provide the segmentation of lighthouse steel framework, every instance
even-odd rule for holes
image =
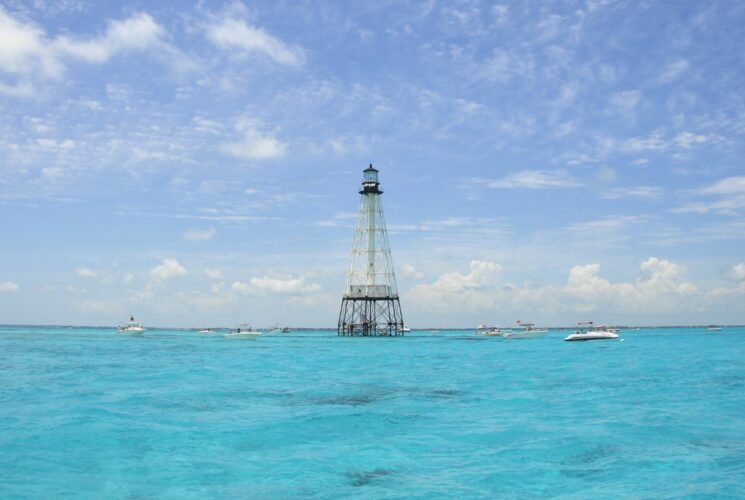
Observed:
[[[404,334],[404,326],[380,196],[382,193],[378,179],[378,170],[371,165],[363,173],[360,207],[356,227],[350,265],[347,275],[347,285],[342,300],[338,323],[338,334],[349,336],[395,336]]]

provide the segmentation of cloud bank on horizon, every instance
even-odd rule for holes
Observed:
[[[0,6],[0,256],[0,323],[114,324],[133,311],[148,325],[201,326],[236,323],[334,326],[351,247],[361,170],[370,162],[379,167],[404,316],[411,326],[465,326],[522,320],[567,325],[582,320],[635,324],[745,323],[745,73],[741,48],[745,39],[745,7],[735,2],[650,2],[577,0],[551,5],[473,1],[362,5],[301,2],[200,2],[196,7],[136,1],[114,5],[72,0],[29,3],[12,0]]]

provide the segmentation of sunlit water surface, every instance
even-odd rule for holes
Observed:
[[[0,498],[187,498],[366,497],[370,498],[495,497],[745,497],[745,328],[728,328],[716,333],[695,329],[652,329],[622,332],[623,341],[563,343],[566,332],[554,331],[544,339],[521,340],[475,337],[472,332],[413,332],[404,338],[339,338],[332,332],[294,332],[263,337],[256,341],[230,341],[189,331],[149,330],[143,338],[117,338],[111,329],[31,327],[0,327]]]

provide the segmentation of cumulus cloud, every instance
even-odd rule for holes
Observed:
[[[209,229],[203,230],[192,229],[188,230],[182,234],[182,239],[189,241],[205,241],[211,239],[217,232],[214,227],[210,227]]]
[[[730,273],[733,278],[737,281],[745,285],[745,263],[738,263],[731,268]]]
[[[166,258],[165,257],[159,265],[153,268],[150,272],[151,277],[159,281],[164,281],[176,277],[186,276],[187,271],[176,259]]]
[[[568,296],[577,300],[576,308],[581,311],[592,311],[601,306],[628,312],[674,311],[685,304],[681,299],[695,294],[698,290],[696,286],[682,278],[680,266],[667,260],[651,257],[640,265],[641,274],[635,282],[612,283],[599,275],[600,269],[599,264],[591,264],[572,268],[564,291]]]
[[[222,279],[223,275],[222,271],[218,269],[209,268],[205,268],[204,271],[205,275],[214,280],[218,280]]]
[[[281,157],[285,154],[286,148],[286,144],[281,142],[277,139],[269,132],[262,130],[257,122],[253,120],[243,119],[238,121],[235,127],[236,131],[239,135],[239,139],[234,142],[225,143],[221,144],[219,149],[224,153],[243,159],[250,160],[260,160],[273,159]]]
[[[259,28],[249,25],[243,20],[231,18],[224,18],[208,26],[206,33],[208,40],[221,49],[230,50],[239,50],[248,53],[260,54],[268,57],[276,63],[288,66],[299,66],[305,62],[305,53],[301,47],[287,43]]]
[[[558,188],[567,188],[584,186],[583,184],[572,177],[570,174],[563,170],[548,171],[546,170],[525,170],[512,174],[502,179],[492,180],[488,180],[484,183],[487,187],[501,189],[535,189]]]
[[[137,13],[124,20],[110,21],[104,34],[99,36],[86,38],[63,35],[50,39],[43,30],[33,23],[19,21],[0,7],[0,35],[2,39],[0,46],[0,74],[4,73],[16,76],[16,82],[9,84],[0,82],[0,92],[14,96],[30,96],[34,94],[34,78],[48,79],[59,78],[64,74],[67,63],[77,61],[92,64],[101,64],[118,55],[130,52],[146,52],[155,49],[168,53],[171,62],[177,62],[183,59],[183,55],[164,41],[165,31],[151,16],[145,13]]]
[[[408,294],[416,302],[430,304],[435,307],[451,303],[470,309],[484,307],[492,301],[489,292],[498,281],[502,266],[493,262],[474,260],[470,262],[470,271],[465,274],[455,271],[441,275],[433,284],[421,284],[412,288]]]
[[[418,271],[413,265],[407,264],[401,265],[401,272],[404,277],[412,278],[418,280],[424,278],[424,273]]]
[[[79,267],[75,269],[75,272],[78,276],[86,278],[98,278],[100,274],[96,271],[90,268],[86,267]]]
[[[258,294],[299,295],[317,292],[321,290],[320,285],[306,282],[304,277],[294,277],[280,278],[265,276],[263,277],[252,277],[248,283],[237,281],[233,283],[231,288],[235,292],[247,294]]]
[[[0,293],[10,293],[15,292],[21,287],[15,283],[11,281],[2,281],[4,282],[0,282]]]
[[[435,309],[445,307],[450,311],[485,310],[535,310],[557,312],[587,313],[598,310],[628,313],[651,312],[685,312],[691,307],[699,293],[698,287],[684,279],[681,266],[664,259],[652,257],[640,264],[640,275],[635,281],[614,283],[600,275],[601,268],[597,263],[574,266],[569,272],[566,284],[562,287],[549,285],[535,286],[520,286],[502,281],[502,266],[493,262],[471,261],[469,273],[452,272],[441,275],[434,283],[414,286],[406,295],[417,307]]]

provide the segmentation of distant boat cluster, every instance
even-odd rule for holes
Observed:
[[[476,335],[495,337],[501,337],[505,339],[528,339],[543,338],[548,334],[549,330],[545,329],[537,329],[533,323],[524,323],[517,320],[517,327],[513,329],[509,328],[505,329],[497,327],[487,327],[481,324],[476,331]],[[613,340],[619,339],[619,329],[611,327],[610,325],[596,325],[591,321],[578,323],[577,330],[563,339],[567,341]]]
[[[477,325],[474,335],[486,337],[500,337],[506,340],[521,339],[535,339],[545,337],[551,330],[543,328],[536,328],[535,324],[518,321],[513,328],[490,327],[483,325]],[[250,324],[244,323],[232,329],[224,328],[203,328],[197,333],[202,336],[222,336],[227,339],[240,340],[254,340],[266,334],[278,334],[290,332],[290,327],[280,327],[278,323],[271,328],[261,329],[254,329]],[[595,325],[593,321],[578,322],[575,330],[563,339],[564,341],[621,340],[619,334],[622,329],[608,325]],[[116,331],[116,335],[131,336],[142,336],[146,330],[142,324],[136,321],[132,315],[129,320],[121,324]],[[709,331],[721,331],[724,327],[720,325],[709,325],[704,330]],[[642,328],[638,327],[622,327],[629,330],[638,330]],[[404,326],[402,331],[409,332],[412,330],[408,326]],[[440,333],[440,330],[429,330],[433,333]]]
[[[272,328],[265,330],[255,330],[248,324],[242,324],[233,329],[226,329],[204,328],[199,331],[199,335],[209,336],[214,335],[216,336],[221,335],[226,339],[239,340],[255,340],[264,333],[286,333],[291,330],[287,327],[280,327],[278,323]],[[129,320],[118,327],[116,334],[126,336],[142,336],[146,330],[141,323],[135,321],[133,314]]]

